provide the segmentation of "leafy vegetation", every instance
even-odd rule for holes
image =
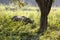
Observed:
[[[34,40],[38,38],[36,37],[37,34],[36,34],[39,28],[39,27],[40,26],[39,23],[40,23],[40,14],[39,14],[40,12],[36,10],[34,7],[28,7],[28,8],[31,8],[31,10],[30,11],[27,10],[25,11],[25,10],[23,11],[23,8],[20,9],[17,9],[17,10],[10,10],[10,8],[9,8],[6,10],[6,6],[2,6],[2,5],[0,6],[0,40],[21,40],[22,38],[23,40],[29,40],[29,38],[34,39]],[[59,12],[60,8],[52,8],[52,9],[48,17],[48,28],[47,31],[44,33],[44,35],[41,36],[39,36],[39,40],[60,40],[60,11]],[[12,17],[16,15],[16,16],[25,16],[28,17],[34,20],[34,23],[33,24],[27,24],[27,25],[25,25],[23,23],[19,21],[19,22],[15,22],[11,20]],[[27,8],[27,7],[26,8]]]

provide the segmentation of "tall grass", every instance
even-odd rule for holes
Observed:
[[[32,35],[32,36],[36,35],[37,32],[39,28],[40,20],[40,12],[32,9],[32,11],[22,11],[22,9],[18,9],[14,11],[9,10],[5,10],[5,6],[0,6],[1,10],[0,11],[0,40],[21,40],[21,38],[25,38],[22,40],[26,40],[24,39],[27,38],[27,37]],[[48,28],[46,32],[45,31],[44,35],[40,36],[39,37],[40,40],[60,40],[60,10],[59,12],[60,8],[55,8],[57,9],[52,8],[49,15],[48,16]],[[15,22],[10,19],[14,16],[25,16],[34,20],[34,23],[33,24],[29,24],[25,25],[21,22],[20,21],[16,22]],[[31,8],[33,8],[32,6]],[[34,9],[35,9],[35,8],[34,7]]]

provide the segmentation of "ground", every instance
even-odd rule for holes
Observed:
[[[26,11],[27,6],[25,9],[21,8],[23,9],[10,10],[10,9],[9,7],[6,11],[6,6],[0,5],[0,40],[21,40],[23,37],[23,40],[29,40],[25,38],[31,38],[31,39],[36,38],[37,39],[36,35],[38,34],[36,34],[39,28],[39,23],[40,25],[39,21],[40,23],[40,11],[35,7],[29,7]],[[44,35],[40,36],[39,34],[39,40],[60,40],[60,8],[58,7],[52,7],[52,8],[49,15],[48,16],[48,28],[46,32],[44,32]],[[14,16],[25,16],[34,20],[34,23],[33,24],[29,24],[25,25],[21,22],[20,21],[16,22],[14,22],[10,19]],[[37,12],[37,10],[38,10],[38,11]],[[22,25],[23,25],[23,26],[22,27]],[[34,39],[34,40],[35,40],[36,39]]]

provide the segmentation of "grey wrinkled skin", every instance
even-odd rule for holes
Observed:
[[[31,19],[24,16],[15,16],[11,18],[11,20],[16,21],[22,21],[26,23],[24,24],[28,24],[28,23],[32,24],[34,21],[35,20],[31,20]]]

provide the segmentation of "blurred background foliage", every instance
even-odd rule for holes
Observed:
[[[36,34],[38,30],[40,25],[39,26],[40,18],[40,12],[38,8],[36,7],[32,7],[32,6],[20,8],[12,7],[11,5],[9,6],[4,5],[0,5],[0,40],[22,40],[20,39],[25,40],[37,40],[37,34]],[[40,36],[39,34],[39,40],[60,40],[60,8],[59,7],[53,8],[52,6],[50,13],[48,17],[48,28],[46,32],[45,31],[44,35]],[[33,24],[29,24],[25,25],[21,22],[20,21],[16,22],[15,22],[10,19],[14,16],[25,16],[34,20],[34,23]],[[15,8],[16,8],[16,9],[15,10]]]

